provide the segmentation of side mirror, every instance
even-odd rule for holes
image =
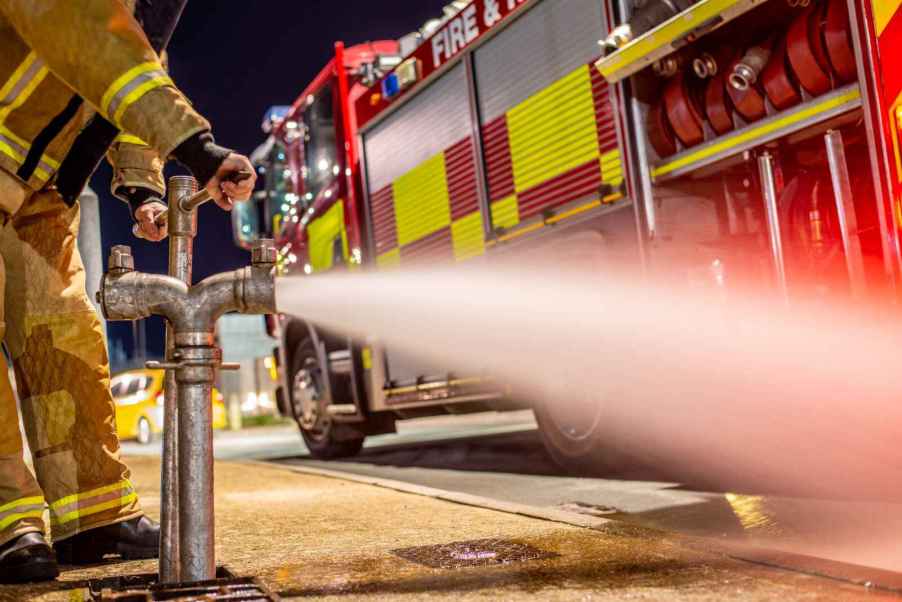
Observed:
[[[255,195],[251,199],[243,203],[236,203],[231,213],[233,236],[236,245],[245,249],[250,249],[261,236],[260,227],[259,212],[257,206],[259,202]]]

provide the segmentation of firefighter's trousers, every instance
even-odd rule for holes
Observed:
[[[4,268],[0,272],[0,316],[4,342],[12,359],[24,428],[33,458],[36,480],[25,463],[16,402],[6,366],[0,363],[0,545],[27,532],[44,531],[44,507],[49,508],[52,537],[56,542],[86,530],[141,516],[137,497],[129,481],[129,471],[119,458],[119,443],[115,428],[115,409],[109,387],[109,365],[100,322],[85,293],[85,273],[76,244],[80,208],[67,206],[53,188],[34,193],[25,191],[25,203],[0,229],[0,254]],[[22,195],[24,189],[0,172],[0,194]]]

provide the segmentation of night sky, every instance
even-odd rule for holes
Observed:
[[[291,104],[333,55],[333,42],[341,40],[350,45],[372,40],[395,39],[422,26],[429,18],[438,17],[448,0],[345,0],[341,2],[316,0],[219,0],[215,2],[191,0],[170,45],[170,71],[177,84],[211,123],[218,143],[249,155],[265,138],[259,127],[266,108],[276,104]],[[92,187],[101,195],[104,259],[113,244],[130,244],[135,252],[137,270],[156,272],[166,272],[167,245],[142,242],[131,236],[131,218],[125,204],[109,196],[110,170],[104,165],[92,181]],[[250,260],[247,253],[232,244],[229,215],[210,204],[201,209],[195,250],[194,281],[214,273],[242,266]],[[163,346],[162,323],[155,318],[146,324],[150,356],[160,355]],[[130,350],[132,345],[131,323],[110,323],[111,346],[118,339]],[[170,173],[182,173],[176,165],[169,165]]]

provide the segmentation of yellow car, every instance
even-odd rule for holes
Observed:
[[[144,369],[121,373],[111,378],[111,391],[115,402],[117,431],[120,440],[137,439],[138,443],[147,444],[152,442],[155,436],[162,432],[163,420],[163,389],[164,371]],[[213,429],[223,429],[227,423],[227,414],[221,393],[213,388]]]

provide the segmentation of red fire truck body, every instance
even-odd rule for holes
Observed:
[[[274,125],[269,140],[254,156],[267,184],[256,200],[235,215],[236,238],[244,245],[263,233],[277,238],[282,271],[312,274],[332,269],[391,269],[535,249],[590,232],[604,251],[635,271],[740,295],[750,287],[769,286],[785,299],[830,295],[854,300],[895,299],[902,261],[899,228],[902,223],[902,75],[889,65],[902,54],[902,0],[681,0],[677,2],[614,0],[476,0],[455,3],[415,48],[386,41],[352,48],[336,45],[336,57]],[[355,453],[366,435],[392,431],[395,419],[438,413],[512,407],[501,383],[452,371],[372,341],[365,345],[292,317],[279,320],[283,409],[296,418],[312,453],[326,458]],[[535,409],[549,450],[563,465],[584,466],[609,459],[596,415],[564,416],[549,403]]]

